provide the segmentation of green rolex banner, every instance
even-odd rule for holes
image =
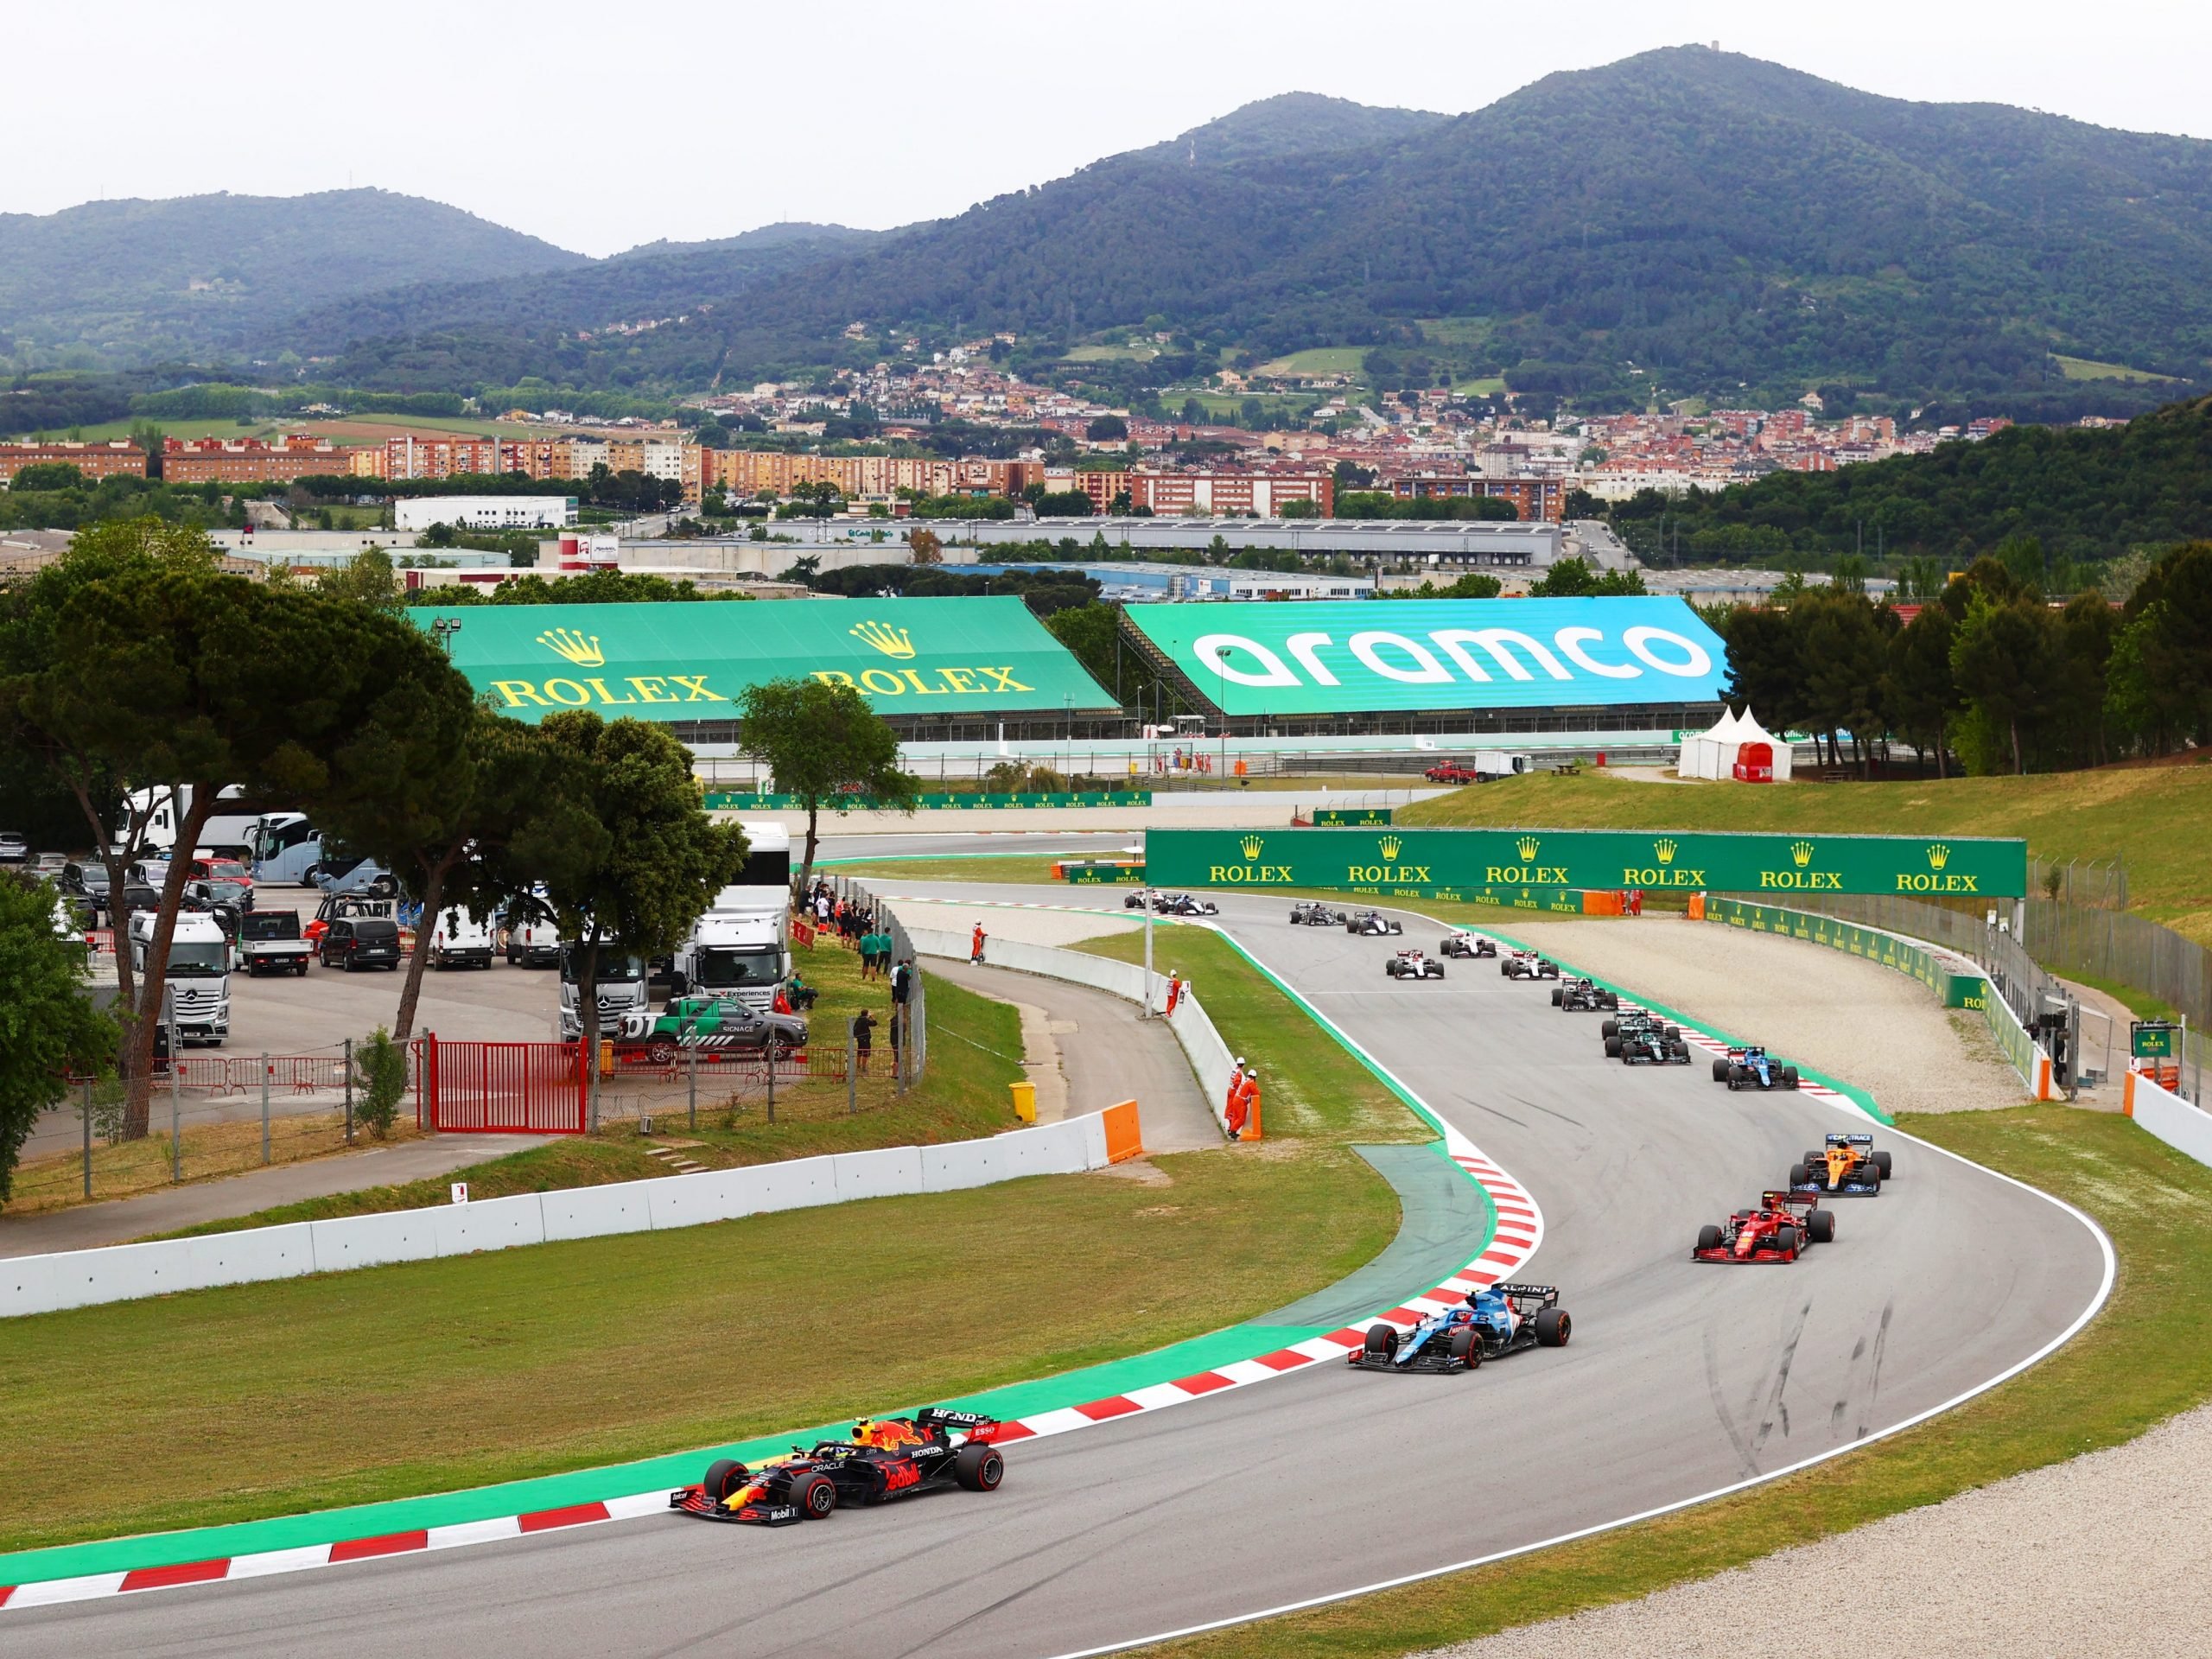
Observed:
[[[974,598],[848,599],[414,608],[408,616],[426,631],[435,617],[460,626],[447,634],[453,663],[501,712],[532,723],[563,708],[590,708],[605,715],[674,721],[733,719],[745,688],[767,680],[807,677],[854,687],[884,716],[1116,713],[1113,701],[1015,595]]]
[[[1397,830],[1380,831],[1316,828],[1251,831],[1152,830],[1145,840],[1149,879],[1160,886],[1300,887],[1529,906],[1576,890],[1677,890],[1786,894],[1818,892],[2005,899],[2025,896],[2025,842],[1984,838],[1589,830]]]

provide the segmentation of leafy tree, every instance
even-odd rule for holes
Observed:
[[[405,604],[405,598],[391,557],[381,547],[372,545],[359,551],[346,564],[324,570],[316,581],[316,590],[327,598],[359,603],[380,611],[397,612]]]
[[[1542,577],[1528,589],[1531,597],[1642,595],[1647,592],[1640,569],[1610,571],[1599,569],[1577,556],[1554,563]]]
[[[388,1139],[407,1086],[407,1060],[404,1033],[397,1041],[381,1025],[358,1046],[354,1058],[365,1086],[355,1106],[355,1115],[377,1141]]]
[[[92,792],[99,779],[123,789],[178,789],[175,845],[194,848],[222,789],[231,785],[320,806],[401,782],[378,771],[396,753],[413,752],[395,733],[442,696],[466,705],[470,690],[433,643],[403,620],[295,588],[223,574],[204,539],[151,521],[134,521],[79,537],[67,555],[0,603],[0,715],[17,740],[45,757],[77,794],[117,893],[143,824],[118,830],[98,816]],[[146,1133],[151,1046],[166,983],[166,959],[191,865],[175,859],[161,897],[143,979],[118,966],[127,1136]]]
[[[60,491],[84,488],[89,481],[78,466],[65,461],[29,464],[18,469],[12,481],[12,488],[26,492]]]
[[[1880,690],[1887,658],[1887,633],[1896,629],[1894,612],[1876,610],[1861,594],[1832,587],[1814,590],[1788,613],[1802,691],[1804,723],[1826,734],[1831,753],[1840,756],[1839,733],[1850,732],[1854,753],[1863,769],[1871,762],[1871,744],[1886,728]]]
[[[582,1030],[597,1039],[597,973],[601,949],[617,941],[626,954],[649,958],[671,953],[722,887],[734,880],[744,862],[747,843],[737,824],[715,824],[703,810],[690,753],[660,725],[625,718],[608,722],[588,710],[569,710],[548,716],[537,728],[549,755],[549,778],[532,836],[493,855],[493,880],[512,891],[537,876],[571,950]]]
[[[1803,725],[1807,700],[1802,690],[1800,659],[1788,612],[1776,608],[1738,606],[1729,613],[1719,630],[1726,644],[1730,678],[1726,698],[1757,714],[1766,726],[1778,732]]]
[[[1126,441],[1129,435],[1126,421],[1119,416],[1107,415],[1096,417],[1088,423],[1085,430],[1086,438],[1094,442]]]
[[[1441,587],[1425,580],[1418,588],[1401,588],[1379,591],[1378,597],[1387,600],[1448,599],[1487,599],[1498,597],[1502,591],[1502,584],[1497,577],[1480,573],[1466,573],[1448,584]]]
[[[2041,734],[2039,728],[2053,707],[2059,652],[2056,617],[2038,601],[2020,598],[2000,603],[1979,598],[1971,606],[1953,644],[1953,669],[1961,693],[1979,728],[1973,741],[1986,767],[1993,748],[2009,752],[2012,772],[2022,773]]]
[[[85,990],[85,945],[63,938],[57,929],[55,890],[41,881],[14,871],[0,873],[0,1204],[7,1200],[22,1147],[41,1112],[62,1102],[70,1076],[105,1072],[115,1052],[117,1033],[111,1020],[93,1009]]]
[[[1040,518],[1080,517],[1093,515],[1096,509],[1089,493],[1077,489],[1059,492],[1046,492],[1038,496],[1035,502],[1036,511]]]
[[[2060,614],[2058,677],[2055,697],[2065,730],[2069,761],[2075,766],[2098,766],[2110,758],[2103,715],[2107,695],[2107,675],[2120,619],[2101,594],[2093,590],[2076,594]]]
[[[769,680],[743,692],[741,744],[747,754],[768,763],[779,792],[797,796],[808,817],[801,880],[810,878],[818,844],[818,814],[825,805],[842,815],[854,796],[871,797],[878,805],[910,812],[919,787],[916,779],[898,769],[899,745],[894,733],[853,687],[808,679]]]
[[[1894,728],[1914,742],[1923,755],[1934,749],[1939,777],[1948,776],[1948,730],[1959,708],[1959,695],[1950,664],[1955,626],[1948,613],[1939,605],[1928,605],[1889,641],[1884,696]]]
[[[917,527],[909,531],[906,540],[913,563],[918,565],[933,565],[941,563],[943,543],[934,532],[925,528]]]

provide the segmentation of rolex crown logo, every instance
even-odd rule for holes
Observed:
[[[1942,871],[1948,863],[1951,849],[1946,845],[1938,843],[1929,846],[1927,849],[1927,858],[1932,870]]]
[[[579,668],[604,666],[604,657],[598,635],[586,636],[572,629],[555,627],[537,636],[537,641]]]
[[[1247,861],[1257,861],[1261,855],[1264,843],[1261,836],[1249,836],[1243,839],[1240,844],[1243,853]]]
[[[1658,863],[1662,866],[1671,865],[1678,849],[1678,843],[1674,840],[1662,838],[1654,842],[1655,855]]]
[[[1516,849],[1522,861],[1532,861],[1535,860],[1541,843],[1537,838],[1524,836],[1516,842]]]
[[[869,620],[860,623],[848,632],[884,654],[895,658],[912,658],[916,653],[907,629],[892,627],[879,621]]]
[[[1803,840],[1791,843],[1789,853],[1795,865],[1801,868],[1808,865],[1814,855],[1815,849],[1813,843]]]
[[[1395,861],[1398,857],[1402,847],[1401,839],[1394,836],[1387,836],[1379,839],[1378,847],[1382,858],[1386,861]]]

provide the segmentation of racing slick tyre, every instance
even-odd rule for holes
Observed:
[[[1399,964],[1393,960],[1385,963],[1385,970],[1387,977],[1395,978],[1399,976]]]
[[[1795,1090],[1799,1087],[1799,1073],[1795,1066],[1784,1066],[1782,1071],[1783,1085],[1785,1089]]]
[[[1722,1230],[1716,1224],[1707,1224],[1701,1228],[1698,1236],[1696,1249],[1701,1251],[1720,1248],[1723,1240]]]
[[[1833,1242],[1835,1231],[1834,1217],[1833,1212],[1815,1208],[1808,1212],[1807,1217],[1808,1234],[1812,1242],[1824,1243]]]
[[[1499,971],[1502,976],[1510,977],[1507,959],[1500,957],[1499,967]]]
[[[1669,1045],[1675,1044],[1681,1035],[1679,1027],[1669,1025],[1663,1027],[1663,1039]]]
[[[996,1447],[988,1443],[970,1443],[963,1446],[956,1456],[954,1471],[957,1483],[963,1491],[987,1492],[996,1490],[1002,1481],[1004,1471],[1003,1460]]]
[[[1604,1039],[1605,1052],[1607,1058],[1620,1058],[1622,1052],[1622,1043],[1619,1036],[1609,1034]]]
[[[1434,965],[1434,971],[1432,976],[1440,980],[1446,976],[1446,971],[1440,963]]]
[[[1731,1066],[1727,1061],[1716,1058],[1712,1064],[1712,1077],[1713,1081],[1725,1083],[1730,1081]]]
[[[1743,1068],[1731,1065],[1726,1068],[1726,1084],[1732,1092],[1739,1089],[1744,1080]]]
[[[802,1477],[793,1484],[791,1497],[804,1519],[816,1520],[828,1517],[836,1507],[837,1495],[834,1482],[827,1475],[814,1474]]]
[[[1799,1237],[1797,1230],[1793,1225],[1777,1228],[1774,1236],[1775,1249],[1788,1259],[1794,1261],[1799,1253]]]
[[[1446,1344],[1447,1357],[1460,1362],[1465,1370],[1471,1371],[1478,1368],[1482,1362],[1481,1348],[1471,1328],[1464,1327],[1451,1332]]]
[[[1551,1004],[1555,1007],[1560,1007],[1563,1002],[1563,988],[1556,985],[1551,989],[1550,999]]]
[[[1810,1179],[1807,1166],[1802,1162],[1791,1166],[1789,1174],[1789,1184],[1793,1189],[1808,1185]]]
[[[1387,1358],[1394,1358],[1399,1344],[1399,1333],[1394,1326],[1381,1322],[1370,1326],[1364,1339],[1364,1352],[1370,1357],[1380,1355]]]
[[[702,1490],[708,1497],[718,1502],[723,1500],[747,1482],[748,1474],[746,1465],[734,1459],[717,1459],[711,1464],[702,1483]]]
[[[1618,1021],[1614,1020],[1607,1020],[1600,1023],[1600,1037],[1610,1039],[1617,1036],[1618,1032]]]
[[[1680,1039],[1675,1039],[1670,1043],[1669,1051],[1672,1058],[1677,1061],[1687,1064],[1690,1060],[1687,1044]]]
[[[1615,992],[1600,993],[1599,1002],[1601,1007],[1609,1011],[1618,1011],[1619,1005],[1618,996]]]
[[[1535,1318],[1535,1327],[1537,1344],[1541,1346],[1558,1347],[1567,1345],[1571,1334],[1572,1324],[1571,1316],[1565,1311],[1554,1306],[1540,1309]]]
[[[1872,1154],[1872,1160],[1882,1179],[1885,1182],[1893,1178],[1892,1154],[1888,1149],[1878,1149]],[[1793,1072],[1790,1080],[1794,1086],[1795,1077]]]

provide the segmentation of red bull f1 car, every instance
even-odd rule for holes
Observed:
[[[1701,1228],[1692,1255],[1696,1262],[1748,1264],[1794,1262],[1813,1243],[1831,1242],[1834,1236],[1834,1214],[1818,1207],[1816,1197],[1809,1193],[1770,1191],[1764,1193],[1758,1207],[1737,1211],[1725,1224]]]
[[[1618,1012],[1620,1004],[1618,994],[1598,987],[1586,977],[1564,981],[1552,989],[1551,997],[1553,1005],[1565,1011],[1591,1011]]]
[[[874,1504],[949,1486],[981,1493],[997,1490],[1005,1473],[1002,1457],[989,1438],[996,1420],[974,1414],[925,1408],[912,1417],[860,1421],[849,1440],[822,1442],[750,1468],[730,1459],[715,1461],[701,1483],[671,1492],[670,1508],[709,1520],[775,1526],[825,1518],[841,1505]]]
[[[1501,1282],[1467,1294],[1465,1304],[1425,1317],[1408,1332],[1381,1321],[1369,1327],[1363,1347],[1348,1354],[1346,1362],[1355,1369],[1407,1373],[1419,1371],[1446,1373],[1475,1370],[1486,1361],[1531,1346],[1565,1346],[1572,1332],[1572,1317],[1558,1306],[1558,1291],[1554,1286]]]
[[[1559,965],[1530,950],[1515,950],[1499,959],[1499,971],[1503,976],[1518,979],[1559,979],[1560,976]]]
[[[1441,941],[1439,947],[1439,954],[1447,957],[1470,958],[1496,958],[1499,953],[1495,941],[1482,936],[1456,932]]]
[[[1824,1150],[1809,1153],[1789,1171],[1789,1185],[1794,1192],[1878,1197],[1884,1183],[1891,1178],[1892,1155],[1887,1149],[1874,1150],[1871,1133],[1832,1133],[1826,1135]]]
[[[1446,975],[1442,963],[1428,957],[1417,949],[1401,950],[1385,963],[1386,975],[1394,979],[1443,979]]]
[[[1732,1090],[1744,1088],[1796,1090],[1799,1085],[1798,1068],[1778,1062],[1761,1046],[1731,1047],[1725,1058],[1715,1058],[1713,1064],[1713,1080],[1726,1084]]]

